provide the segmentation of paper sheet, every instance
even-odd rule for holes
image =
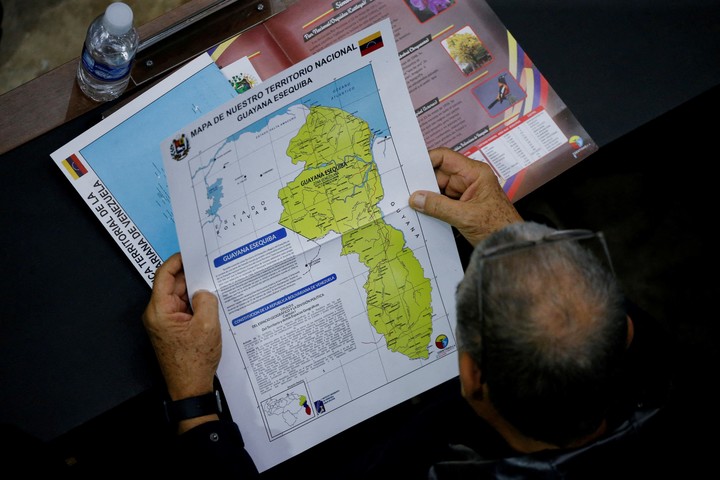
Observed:
[[[435,177],[402,73],[390,21],[386,19],[302,61],[179,130],[162,144],[164,161],[190,293],[202,288],[218,294],[223,328],[223,356],[218,374],[233,416],[259,469],[263,471],[360,422],[457,375],[454,293],[463,272],[449,225],[416,213],[407,206],[410,193],[418,189],[438,190]]]

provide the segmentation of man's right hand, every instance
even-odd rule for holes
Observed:
[[[177,253],[167,259],[156,271],[151,298],[142,316],[143,323],[148,333],[167,384],[168,392],[172,400],[176,400],[212,392],[214,377],[221,358],[222,345],[217,298],[211,292],[199,291],[193,296],[192,309],[189,301],[181,255]]]
[[[469,158],[448,148],[440,147],[429,151],[439,187],[443,195],[433,192],[420,190],[412,193],[409,200],[410,206],[416,210],[441,220],[453,226],[474,246],[491,233],[511,223],[522,221],[523,219],[508,198],[489,165]]]

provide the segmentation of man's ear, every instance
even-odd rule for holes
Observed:
[[[626,348],[628,348],[632,342],[632,341],[634,337],[634,325],[632,320],[630,316],[626,316],[627,322],[627,335]]]
[[[459,376],[462,388],[462,394],[466,400],[483,400],[483,387],[481,379],[481,369],[468,352],[460,352],[459,357]]]

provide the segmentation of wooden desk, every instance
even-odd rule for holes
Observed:
[[[565,0],[548,4],[521,0],[489,0],[487,1],[600,147],[720,83],[720,62],[708,60],[720,58],[720,36],[716,33],[720,20],[720,5],[714,0],[689,0],[679,5],[672,0],[627,2],[620,0],[609,0],[602,9]],[[100,105],[82,95],[75,81],[77,63],[75,59],[36,79],[0,96],[0,155]],[[192,0],[139,28],[141,39],[146,40],[211,6],[218,0]],[[219,33],[226,38],[285,8],[294,0],[229,1],[225,3],[242,3],[256,9],[259,2],[268,7],[253,16],[249,14],[229,30],[220,29]],[[121,99],[137,94],[138,86],[133,84]],[[224,38],[206,41],[208,48]]]
[[[138,27],[141,43],[128,90],[112,105],[128,100],[179,65],[182,60],[187,60],[228,38],[268,18],[282,9],[289,2],[280,0],[192,0],[146,24]],[[56,127],[102,105],[84,96],[76,82],[78,57],[49,72],[0,96],[0,155],[51,130]],[[147,72],[145,66],[148,55],[155,57],[151,72]],[[176,28],[184,29],[170,38],[163,33]],[[190,19],[202,17],[191,26]],[[156,44],[145,45],[161,37]]]

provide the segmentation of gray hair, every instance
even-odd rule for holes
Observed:
[[[614,276],[594,254],[577,241],[566,240],[540,244],[493,256],[486,253],[499,245],[541,240],[556,230],[534,222],[518,222],[510,225],[492,234],[475,248],[457,294],[457,337],[460,350],[468,352],[479,366],[494,406],[505,419],[527,436],[559,446],[564,446],[597,430],[610,405],[610,393],[626,348],[627,324],[622,292]]]

